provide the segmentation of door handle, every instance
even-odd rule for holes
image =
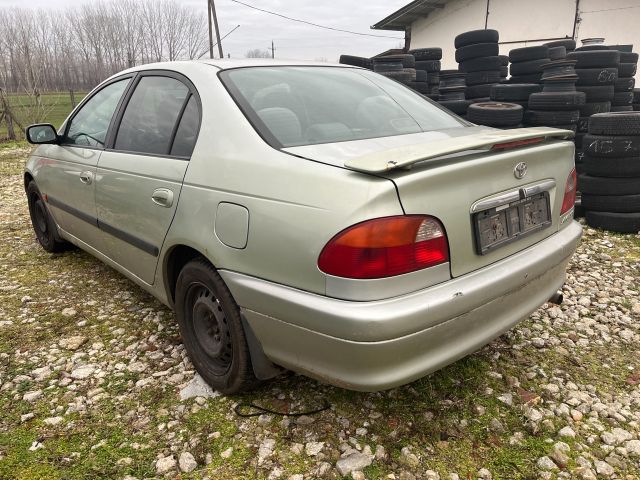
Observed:
[[[172,206],[174,194],[171,190],[164,188],[157,188],[153,193],[151,198],[154,203],[160,206],[168,208]]]
[[[80,181],[84,184],[89,185],[92,183],[93,178],[93,174],[89,171],[85,171],[81,172],[79,177]]]

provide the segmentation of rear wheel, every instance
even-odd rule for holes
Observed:
[[[241,320],[239,309],[223,281],[214,268],[205,259],[199,258],[186,264],[179,274],[176,286],[175,312],[185,348],[195,368],[205,381],[218,391],[225,394],[231,394],[250,389],[258,382],[253,372],[249,350]]]
[[[69,248],[70,244],[59,238],[55,223],[50,215],[38,188],[33,180],[27,185],[27,192],[29,211],[32,224],[37,240],[45,251],[52,253],[57,253],[65,250]]]

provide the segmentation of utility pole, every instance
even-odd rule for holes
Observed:
[[[275,49],[273,40],[272,39],[271,46],[271,47],[267,49],[270,49],[272,54],[272,59],[276,58],[275,57]]]
[[[219,31],[216,12],[214,2],[214,0],[209,0],[210,13],[213,19],[215,30],[218,48],[220,59],[224,58]]]
[[[214,46],[213,42],[212,29],[211,8],[211,4],[210,0],[207,0],[208,5],[207,8],[208,25],[209,47],[210,59],[213,59],[213,46]]]

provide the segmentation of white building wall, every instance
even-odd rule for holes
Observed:
[[[501,42],[518,42],[500,44],[500,54],[507,54],[511,49],[545,43],[545,41],[522,41],[526,40],[542,39],[572,36],[575,16],[576,0],[489,0],[488,28],[499,30]],[[460,33],[485,27],[487,0],[451,0],[441,9],[413,23],[411,30],[411,48],[430,47],[441,47],[443,51],[443,69],[458,68],[455,59],[454,37]],[[634,44],[634,51],[640,52],[640,0],[579,0],[579,20],[576,30],[576,38],[605,37],[605,44]]]

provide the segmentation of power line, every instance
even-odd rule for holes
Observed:
[[[640,8],[640,4],[635,6],[621,7],[615,8],[611,8],[598,10],[586,11],[581,11],[580,13],[582,14],[595,13],[612,11],[623,10],[631,9]]]
[[[326,26],[303,20],[294,18],[281,14],[260,8],[246,3],[239,0],[229,0],[242,5],[252,9],[283,18],[288,20],[305,24],[329,30],[347,33],[355,35],[364,36],[383,38],[389,38],[397,40],[402,40],[402,38],[383,35],[370,34],[351,31],[328,26]]]

